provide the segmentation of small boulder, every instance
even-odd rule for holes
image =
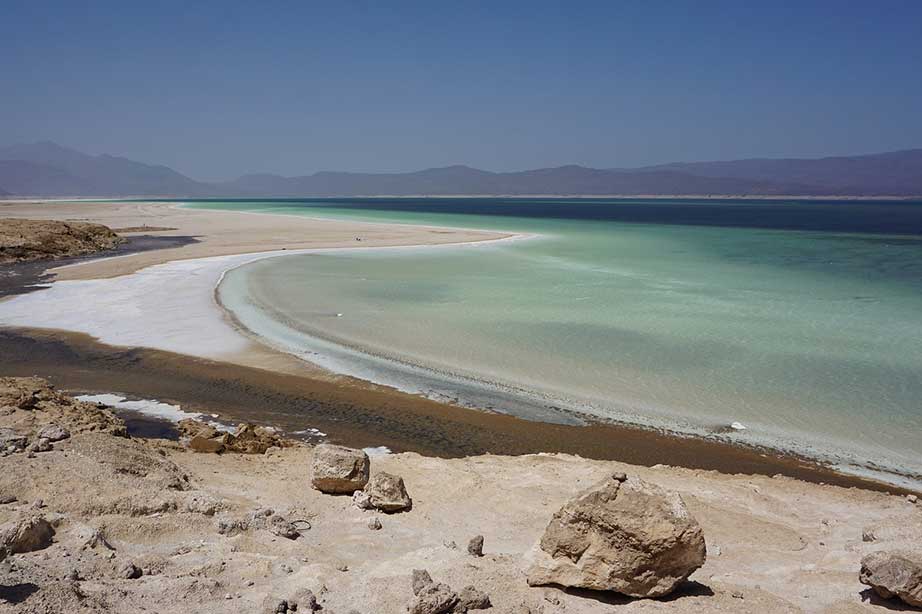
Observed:
[[[38,431],[38,438],[43,438],[51,442],[61,441],[70,437],[70,432],[66,429],[56,424],[48,424]]]
[[[29,516],[9,523],[0,528],[0,550],[4,551],[9,554],[25,553],[43,549],[50,546],[55,532],[51,524],[43,516]]]
[[[318,603],[316,597],[312,591],[308,589],[302,589],[297,591],[293,597],[288,600],[288,609],[291,611],[296,611],[300,613],[309,613],[317,611],[322,608]]]
[[[861,583],[870,586],[880,597],[887,599],[898,598],[908,605],[916,607],[922,607],[922,553],[903,551],[880,551],[867,555],[862,559],[859,579]]]
[[[40,438],[29,445],[28,450],[32,452],[45,452],[50,451],[54,448],[52,444],[48,439],[44,438]]]
[[[422,588],[408,607],[410,614],[441,614],[452,611],[459,602],[459,597],[449,586],[440,583],[438,584],[432,583]]]
[[[0,428],[0,453],[7,454],[25,450],[28,444],[28,440],[26,436],[17,433],[13,430],[8,428]]]
[[[382,529],[382,524],[379,519],[376,517],[370,520],[368,524],[368,528],[375,531]]]
[[[706,555],[705,541],[701,528],[678,494],[634,478],[621,480],[618,476],[608,479],[566,503],[552,518],[539,542],[528,555],[527,581],[531,586],[551,584],[617,592],[636,598],[653,598],[667,595],[705,563]]]
[[[468,553],[473,556],[478,557],[483,557],[483,549],[484,539],[482,535],[477,535],[470,540],[467,549]]]
[[[492,606],[489,596],[485,593],[477,589],[473,586],[465,586],[459,593],[459,603],[454,610],[464,612],[469,610],[486,609],[491,608]]]
[[[336,494],[350,494],[362,489],[369,482],[370,462],[368,456],[364,451],[330,444],[321,444],[314,447],[313,459],[311,469],[311,483],[314,488],[322,492]]]
[[[212,439],[206,438],[200,435],[196,435],[190,439],[188,445],[189,449],[195,452],[206,453],[220,453],[224,451],[224,443],[218,439]]]
[[[402,478],[385,472],[381,472],[374,475],[364,488],[364,493],[372,507],[387,513],[391,513],[411,509],[412,501],[407,492]]]

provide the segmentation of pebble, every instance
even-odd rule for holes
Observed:
[[[380,520],[376,517],[370,520],[368,524],[368,528],[372,530],[380,530],[382,527]]]
[[[913,504],[914,504],[918,502],[918,498],[915,494],[910,494],[906,496],[907,500],[907,501]]]

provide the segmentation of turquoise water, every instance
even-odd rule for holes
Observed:
[[[600,202],[558,215],[566,200],[534,208],[490,206],[488,215],[466,203],[430,210],[406,199],[388,207],[377,202],[199,203],[194,206],[409,223],[423,223],[508,230],[539,235],[526,240],[472,246],[341,251],[261,260],[228,273],[219,291],[222,302],[246,326],[274,344],[333,369],[431,396],[543,420],[571,422],[588,415],[757,444],[809,454],[861,472],[881,471],[917,480],[922,472],[922,222],[914,226],[918,209],[883,210],[900,224],[857,233],[882,214],[874,205],[827,215],[807,203],[777,203],[768,207],[741,202],[731,215],[715,215],[711,204],[676,201],[651,224],[649,208],[633,214],[634,201]],[[603,209],[626,207],[611,215]],[[746,429],[727,428],[736,421]]]

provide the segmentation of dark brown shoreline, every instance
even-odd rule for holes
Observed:
[[[331,381],[212,361],[155,350],[111,347],[84,335],[60,331],[4,328],[0,330],[0,376],[44,376],[63,390],[86,392],[114,392],[180,404],[185,410],[219,414],[224,420],[270,424],[289,432],[315,427],[328,434],[329,440],[359,447],[385,445],[396,452],[411,451],[430,456],[459,457],[490,453],[510,455],[544,452],[560,452],[647,466],[662,464],[729,473],[774,475],[780,474],[810,482],[905,494],[912,491],[863,478],[842,474],[808,460],[721,442],[685,437],[621,425],[570,426],[529,421],[502,414],[482,412],[441,403],[349,378]]]

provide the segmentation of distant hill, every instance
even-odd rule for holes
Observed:
[[[922,148],[878,154],[814,159],[753,159],[719,162],[675,163],[644,169],[652,171],[666,170],[686,173],[702,177],[760,180],[810,185],[815,191],[824,189],[836,194],[922,194]]]
[[[32,166],[0,167],[0,185],[19,195],[119,196],[124,195],[150,196],[155,195],[205,196],[212,193],[211,187],[191,179],[165,166],[151,165],[109,155],[91,156],[48,141],[0,148],[0,161],[25,163]]]
[[[856,195],[922,195],[922,149],[858,156],[811,159],[756,159],[732,161],[678,163],[630,169],[596,169],[573,165],[515,172],[496,173],[460,165],[403,173],[359,173],[326,171],[302,176],[288,177],[271,174],[249,174],[229,182],[209,183],[197,181],[165,166],[151,165],[108,155],[92,156],[48,142],[0,148],[0,186],[16,195],[30,196],[306,197],[378,195],[618,195]]]

